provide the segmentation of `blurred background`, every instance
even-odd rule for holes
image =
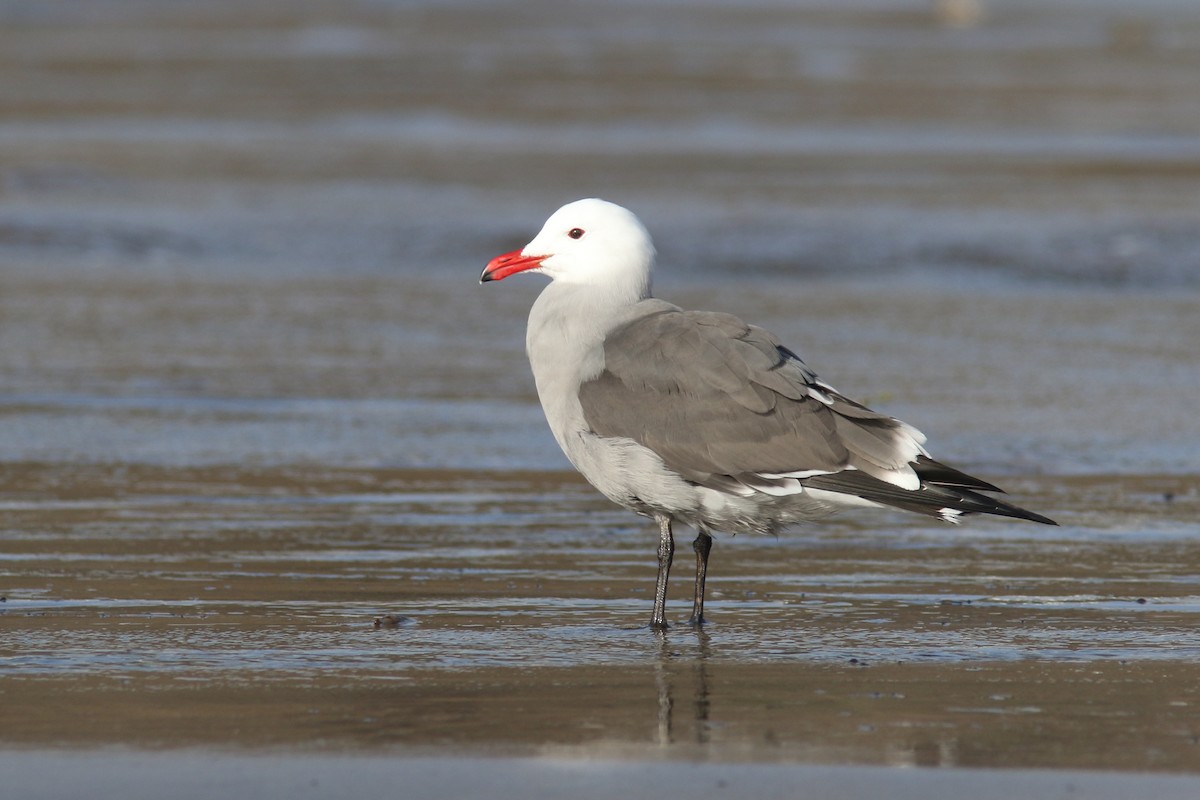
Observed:
[[[522,318],[537,279],[481,290],[474,281],[489,256],[525,243],[556,206],[582,196],[601,196],[635,209],[657,237],[660,293],[681,302],[734,311],[773,326],[825,376],[853,395],[896,395],[895,376],[874,377],[897,357],[935,362],[962,339],[953,328],[915,351],[864,359],[862,308],[838,308],[831,331],[820,309],[840,302],[811,288],[820,279],[885,303],[901,287],[927,296],[1101,292],[1075,316],[1108,315],[1126,292],[1193,292],[1200,284],[1200,10],[1191,0],[869,0],[741,3],[356,0],[62,0],[47,4],[8,0],[0,5],[0,388],[8,424],[3,458],[242,460],[305,457],[363,462],[561,466],[549,438],[485,442],[498,425],[539,426],[521,353]],[[337,419],[393,415],[400,399],[421,432],[464,403],[452,427],[477,427],[477,400],[490,400],[492,421],[462,453],[451,442],[381,441],[376,430],[355,432]],[[243,400],[354,399],[351,406],[290,406],[309,426],[304,436],[270,425],[208,426],[214,412],[255,413]],[[1094,332],[1043,319],[1011,323],[1035,340],[1089,339]],[[973,353],[1009,375],[1022,366],[995,353]],[[1144,331],[1139,340],[1157,351],[1174,346]],[[875,350],[905,334],[881,331]]]
[[[702,3],[364,0],[62,0],[48,4],[10,1],[0,5],[0,385],[12,425],[4,457],[168,458],[167,446],[194,458],[274,457],[290,431],[213,432],[165,445],[161,428],[140,429],[129,413],[182,414],[199,430],[205,423],[196,399],[354,398],[360,416],[381,411],[366,400],[520,401],[490,414],[533,426],[519,325],[537,279],[480,290],[474,280],[489,256],[526,242],[556,206],[582,196],[602,196],[635,209],[657,238],[660,294],[770,322],[829,380],[844,381],[819,353],[862,333],[848,308],[844,329],[816,338],[805,325],[825,302],[805,281],[860,282],[860,297],[889,297],[897,285],[937,292],[1084,292],[1193,291],[1200,285],[1200,10],[1191,0],[992,0]],[[547,437],[524,449],[525,438],[479,452],[402,453],[406,445],[340,429],[309,435],[312,458],[426,462],[560,464]],[[70,405],[71,429],[27,411],[32,395]],[[877,386],[873,359],[843,390],[865,394],[896,391],[891,378]],[[769,297],[792,296],[791,313],[736,296],[757,282]],[[959,336],[954,333],[905,357],[936,361]],[[1069,325],[1050,325],[1031,338],[1060,339]]]
[[[357,743],[517,737],[541,747],[549,725],[574,731],[571,741],[670,739],[668,688],[695,686],[696,753],[798,754],[761,739],[761,695],[785,709],[772,736],[824,760],[834,727],[850,761],[1018,765],[1195,769],[1195,676],[1186,663],[1161,680],[1160,660],[1196,657],[1200,578],[1194,541],[1200,449],[1195,403],[1200,384],[1200,4],[1192,0],[587,0],[0,0],[0,583],[6,628],[0,661],[27,684],[0,692],[17,722],[4,735],[34,741],[224,741],[232,728],[223,690],[277,680],[281,699],[238,735],[252,743],[340,736]],[[576,480],[545,428],[523,352],[525,312],[542,284],[537,276],[478,286],[485,262],[528,241],[559,204],[596,195],[634,209],[657,240],[659,294],[683,305],[733,312],[772,329],[835,387],[925,429],[934,455],[1012,489],[1015,501],[1063,522],[1052,531],[984,521],[955,530],[922,520],[847,517],[776,540],[740,538],[714,556],[712,636],[675,639],[669,653],[639,631],[653,575],[652,533]],[[121,688],[129,676],[170,689],[186,678],[214,694],[172,695],[185,722],[152,729]],[[513,728],[554,684],[627,699],[612,725],[565,701],[519,735]],[[862,660],[930,662],[920,690],[875,682],[898,715],[860,699]],[[434,737],[400,713],[380,724],[377,693],[404,685],[443,727]],[[303,705],[326,703],[286,682],[296,677],[362,689],[318,723]],[[814,686],[851,661],[821,706],[805,707],[793,666],[803,663]],[[1071,672],[1073,662],[1140,663],[1139,674]],[[451,714],[467,683],[482,697],[476,717]],[[369,634],[370,619],[387,610],[402,615],[396,631]],[[517,666],[568,670],[529,685]],[[1001,662],[983,683],[958,665]],[[787,668],[749,679],[745,659]],[[427,692],[399,679],[425,669]],[[603,670],[630,664],[623,686]]]

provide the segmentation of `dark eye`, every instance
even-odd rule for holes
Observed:
[[[580,228],[573,228],[568,232],[568,236],[573,239],[579,239],[583,236],[585,232]]]

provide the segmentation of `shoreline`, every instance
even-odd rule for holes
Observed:
[[[1151,796],[1159,800],[1188,800],[1200,795],[1200,776],[1062,770],[926,769],[817,765],[764,765],[717,763],[617,761],[593,759],[434,757],[287,754],[239,755],[208,751],[132,751],[104,749],[84,751],[0,751],[0,773],[4,774],[7,793],[25,800],[78,796],[134,800],[169,797],[185,800],[213,797],[306,798],[387,795],[403,784],[405,800],[448,797],[534,800],[569,796],[575,799],[683,795],[695,800],[750,795],[764,800],[795,797],[799,787],[810,797],[917,799],[971,797],[975,800],[1000,800],[1017,796],[1034,800],[1067,796],[1081,800],[1122,800],[1136,796]]]

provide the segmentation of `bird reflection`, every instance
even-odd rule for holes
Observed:
[[[737,679],[731,679],[730,671],[717,666],[715,675],[709,671],[713,651],[726,652],[720,643],[715,646],[704,628],[678,627],[655,632],[658,647],[652,668],[657,699],[653,739],[660,748],[706,748],[730,744],[750,730],[754,745],[770,753],[813,762],[839,761],[888,764],[894,766],[955,766],[959,764],[959,733],[953,728],[928,730],[911,722],[929,711],[914,711],[910,704],[886,703],[873,710],[862,703],[877,693],[867,687],[875,684],[843,677],[840,686],[836,672],[825,676],[830,691],[813,692],[819,684],[800,682],[777,694],[778,705],[794,710],[785,723],[770,714],[756,717],[757,710],[747,708]],[[721,693],[721,723],[714,723],[710,716],[715,694]],[[756,725],[747,725],[748,714],[755,719]]]
[[[693,736],[692,743],[707,744],[710,737],[709,723],[710,701],[708,666],[710,651],[710,636],[701,627],[680,630],[673,629],[657,631],[659,650],[654,672],[657,692],[657,743],[661,746],[677,744],[675,712],[676,704],[676,687],[681,677],[690,673],[691,694],[690,703]],[[695,653],[686,655],[672,648],[672,637],[678,645],[683,637],[689,637],[695,641]]]

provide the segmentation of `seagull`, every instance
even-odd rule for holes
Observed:
[[[652,274],[656,253],[649,233],[633,213],[618,205],[595,198],[575,201],[556,210],[526,247],[493,258],[482,271],[480,283],[499,281],[519,273],[540,273],[552,279],[533,304],[528,319],[526,347],[542,408],[552,433],[571,464],[607,499],[659,523],[658,568],[651,628],[665,630],[667,584],[674,553],[673,524],[695,527],[696,571],[690,625],[704,624],[705,581],[714,532],[775,534],[793,524],[820,519],[845,508],[868,507],[901,509],[956,523],[969,514],[989,514],[1053,525],[1053,520],[986,495],[1002,489],[932,459],[924,447],[926,436],[912,426],[853,401],[823,381],[773,334],[727,313],[686,310],[652,296]]]

